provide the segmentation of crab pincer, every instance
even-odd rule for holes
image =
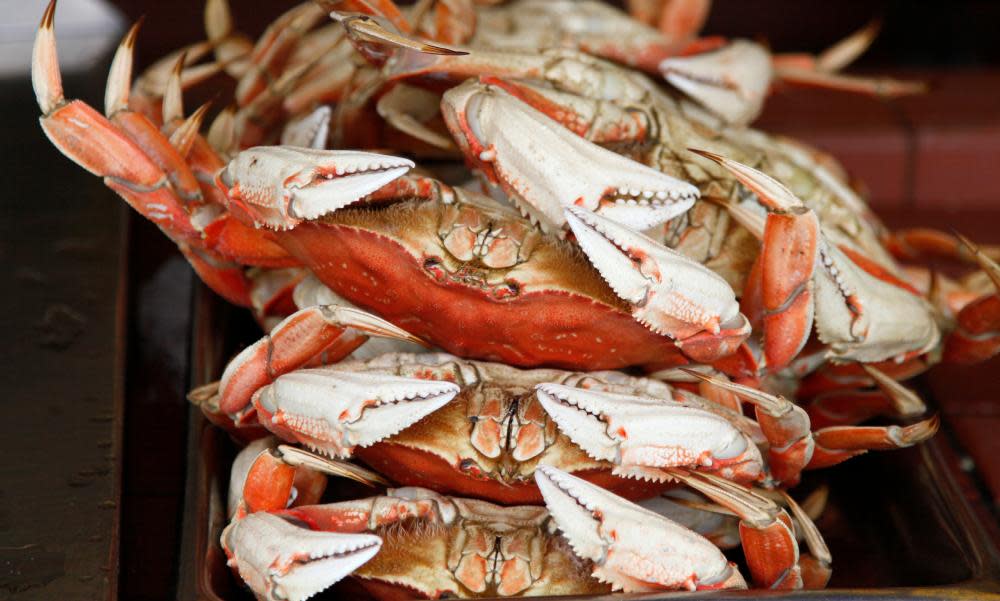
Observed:
[[[707,539],[663,517],[621,498],[593,484],[549,466],[540,466],[535,473],[535,478],[545,500],[546,506],[576,555],[593,563],[592,575],[599,580],[611,584],[614,590],[637,592],[671,589],[703,590],[744,589],[746,584],[736,567]]]
[[[251,514],[230,524],[222,534],[222,543],[230,566],[235,567],[248,586],[265,599],[274,600],[301,601],[321,592],[347,576],[374,557],[379,552],[382,542],[378,536],[366,533],[347,533],[312,530],[292,523],[292,518],[265,512]]]
[[[716,414],[675,401],[612,393],[551,383],[536,385],[536,398],[565,434],[594,458],[609,461],[615,465],[613,474],[661,481],[674,479],[666,468],[677,467],[709,471],[743,482],[751,482],[759,478],[763,469],[763,460],[755,444],[728,420]]]
[[[218,175],[215,182],[226,194],[230,210],[243,215],[255,225],[275,229],[291,229],[304,220],[315,219],[356,202],[406,173],[415,165],[407,159],[366,152],[343,150],[320,150],[291,147],[261,147],[241,151]]]
[[[259,417],[268,423],[268,428],[287,440],[295,440],[316,451],[332,457],[349,457],[356,446],[368,446],[391,436],[439,409],[454,398],[461,389],[456,383],[371,373],[355,373],[327,368],[314,368],[284,374],[254,394],[253,402]]]
[[[568,207],[565,211],[566,219],[578,242],[591,263],[619,297],[630,306],[633,317],[652,331],[671,337],[686,355],[699,362],[709,362],[732,353],[750,334],[750,324],[740,312],[734,291],[724,279],[703,265],[659,244],[644,235],[607,218],[577,207]]]
[[[699,196],[695,186],[603,148],[575,134],[502,87],[471,79],[445,93],[442,102],[442,115],[470,164],[480,170],[492,182],[498,184],[517,206],[546,231],[561,228],[566,224],[564,207],[579,206],[637,229],[645,229],[665,222],[687,211]]]

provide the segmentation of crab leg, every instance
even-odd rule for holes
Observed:
[[[985,360],[1000,352],[1000,266],[977,246],[967,239],[959,236],[960,240],[970,251],[981,268],[986,273],[996,290],[993,294],[987,295],[969,303],[962,308],[957,317],[957,327],[946,340],[944,356],[946,360],[965,363],[972,363]]]
[[[64,98],[57,56],[53,26],[56,3],[52,0],[44,13],[35,41],[32,60],[32,81],[38,103],[43,113],[41,124],[46,134],[56,147],[75,162],[89,171],[104,178],[107,185],[120,194],[133,207],[177,240],[196,240],[198,235],[183,207],[169,188],[167,175],[131,138],[90,107],[78,100],[68,101]]]
[[[701,536],[669,520],[581,479],[550,466],[542,465],[535,472],[535,478],[554,521],[578,556],[593,563],[592,575],[600,581],[610,583],[613,589],[634,592],[654,591],[668,589],[706,590],[741,589],[747,587],[737,568],[725,558],[716,546]]]
[[[175,174],[180,190],[187,190],[195,201],[201,196],[191,187],[190,173],[167,140],[140,114],[126,109],[123,100],[127,100],[127,79],[135,27],[125,38],[116,57],[109,83],[108,106],[117,116],[115,125],[80,100],[68,101],[63,97],[53,25],[56,2],[52,0],[44,14],[34,44],[32,63],[32,83],[42,112],[41,125],[47,136],[62,153],[92,173],[103,178],[106,184],[141,214],[161,228],[177,245],[204,281],[218,293],[235,304],[249,306],[248,284],[239,267],[202,248],[201,232],[192,222],[184,202],[171,184],[171,173]],[[158,158],[161,165],[168,165],[169,172],[156,163]]]
[[[119,45],[113,60],[106,85],[105,100],[105,116],[142,149],[144,153],[166,174],[171,186],[182,205],[200,205],[203,201],[199,184],[180,153],[145,115],[130,109],[129,104],[129,89],[131,78],[134,46],[140,23],[136,22],[129,30]],[[183,68],[183,56],[178,61],[177,67]]]
[[[674,469],[675,476],[687,485],[740,516],[740,536],[744,554],[754,582],[758,587],[776,589],[799,589],[803,587],[798,546],[790,516],[771,501],[727,480],[707,474],[687,474]]]
[[[420,341],[401,329],[375,316],[359,310],[333,306],[316,306],[300,310],[277,325],[271,332],[236,356],[226,367],[220,385],[220,411],[233,415],[246,408],[257,390],[273,381],[276,376],[299,368],[321,353],[326,352],[328,361],[333,362],[348,355],[364,341],[364,336],[358,337],[357,332],[420,343]]]
[[[317,504],[325,489],[328,476],[344,477],[369,486],[388,484],[381,476],[362,467],[346,462],[319,456],[288,445],[280,445],[275,448],[265,447],[262,451],[259,444],[251,444],[242,451],[234,462],[230,486],[230,494],[239,494],[237,518],[259,511],[274,512],[293,506]],[[241,463],[250,463],[245,469],[237,469]],[[273,442],[273,437],[261,440]]]
[[[276,80],[306,31],[324,19],[326,13],[314,3],[303,3],[292,8],[272,22],[256,43],[249,57],[249,68],[237,84],[235,99],[238,105],[245,106],[267,88],[268,82]]]
[[[197,133],[208,105],[202,107],[185,120],[183,116],[183,70],[185,55],[179,57],[167,81],[162,103],[163,133],[143,115],[129,108],[131,103],[128,86],[132,68],[134,45],[138,24],[125,37],[116,54],[107,84],[105,105],[108,116],[139,144],[168,175],[172,186],[191,214],[191,220],[202,233],[202,247],[236,264],[228,269],[234,278],[241,278],[241,265],[265,267],[286,267],[298,264],[270,238],[270,233],[245,226],[222,209],[228,202],[214,183],[215,175],[224,165],[217,155]],[[207,270],[200,264],[213,261],[211,254],[188,252],[189,258],[201,275]],[[221,258],[214,263],[222,264]]]
[[[821,428],[831,426],[854,425],[880,415],[895,417],[910,418],[921,415],[926,412],[927,406],[914,392],[904,387],[891,376],[869,364],[858,364],[875,382],[879,390],[846,390],[826,392],[811,400],[806,408],[814,427]]]
[[[687,356],[698,362],[707,363],[734,352],[749,334],[749,324],[739,310],[733,291],[721,277],[702,265],[657,243],[651,239],[609,219],[577,207],[570,207],[565,210],[566,219],[578,242],[590,261],[619,297],[632,306],[632,316],[655,332],[670,336]]]
[[[825,589],[832,574],[832,557],[831,553],[808,511],[797,503],[785,490],[779,492],[797,522],[799,533],[805,541],[810,552],[800,553],[799,566],[803,584],[803,588],[812,590]],[[821,495],[825,504],[825,493]]]
[[[672,39],[690,39],[697,35],[707,19],[711,6],[711,0],[629,0],[625,3],[632,17],[656,27],[668,37]]]
[[[691,370],[684,369],[687,373],[735,393],[756,406],[757,419],[771,446],[769,450],[769,467],[775,481],[790,485],[797,483],[802,470],[829,467],[871,450],[892,450],[907,447],[928,440],[939,428],[939,418],[933,417],[908,426],[865,427],[851,426],[821,428],[813,432],[808,414],[800,407],[784,398],[749,387],[712,378]],[[891,395],[904,395],[902,391],[889,388],[887,376],[882,375],[881,381]],[[901,398],[898,402],[902,404],[908,402]]]
[[[844,426],[823,428],[814,433],[815,449],[812,458],[805,469],[824,468],[838,464],[852,457],[863,454],[870,450],[893,450],[909,447],[926,441],[938,431],[940,424],[940,417],[934,416],[905,427],[895,426],[874,427]]]
[[[814,453],[815,442],[813,438],[808,414],[801,408],[784,398],[766,393],[753,388],[712,377],[693,370],[681,368],[685,373],[725,390],[731,391],[755,406],[756,418],[769,443],[768,456],[768,464],[771,478],[780,483],[794,485],[799,481],[801,472],[810,462]]]
[[[662,481],[672,479],[665,468],[676,467],[710,471],[738,481],[751,482],[760,478],[763,465],[758,449],[751,440],[724,418],[718,415],[674,401],[608,393],[551,383],[536,385],[536,397],[562,431],[575,443],[596,459],[609,461],[615,465],[614,474]]]
[[[773,59],[776,78],[780,81],[795,85],[809,86],[858,93],[887,98],[922,93],[928,89],[923,82],[904,81],[883,77],[873,78],[845,75],[837,73],[866,51],[877,35],[880,28],[880,22],[876,19],[815,57],[802,54],[777,55]]]

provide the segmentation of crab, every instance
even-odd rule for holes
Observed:
[[[542,147],[559,156],[570,156],[589,173],[604,161],[569,149],[583,146],[582,138],[604,144],[641,144],[646,146],[627,151],[662,171],[685,170],[686,179],[704,182],[701,195],[716,199],[741,193],[732,174],[703,166],[696,160],[678,158],[678,154],[693,156],[683,145],[701,142],[759,163],[762,150],[774,169],[805,179],[811,194],[838,200],[824,212],[830,237],[853,253],[866,252],[875,258],[870,263],[891,274],[896,268],[877,240],[877,225],[869,222],[867,209],[845,224],[842,209],[865,205],[830,173],[817,169],[820,179],[807,177],[805,153],[789,144],[773,142],[755,131],[708,136],[686,117],[676,103],[638,75],[584,57],[563,53],[551,57],[485,53],[419,58],[416,50],[401,44],[396,60],[387,65],[389,77],[410,79],[433,75],[451,75],[460,79],[483,72],[479,82],[472,78],[443,94],[442,114],[471,166],[499,185],[511,200],[541,222],[561,227],[565,222],[558,210],[566,206],[594,202],[566,187],[553,190],[535,185],[538,171],[546,164]],[[922,322],[916,338],[900,337],[897,346],[920,353],[937,342],[929,306],[916,306],[908,314]],[[511,157],[512,149],[533,148],[516,138],[529,132],[538,139],[538,152],[529,160]],[[635,204],[649,212],[663,212],[655,197],[635,190]],[[780,370],[802,346],[778,354],[765,349],[770,366]],[[873,341],[869,360],[885,360],[893,349],[879,348]],[[378,32],[369,26],[364,32],[369,43],[380,38]],[[656,226],[660,219],[631,223],[640,228]],[[628,217],[617,216],[619,223],[644,214],[635,208]],[[566,127],[553,127],[547,117]],[[844,236],[843,230],[854,230],[852,237]],[[688,211],[669,218],[675,221]],[[526,109],[519,103],[529,104],[534,110]],[[683,236],[675,242],[683,246]]]
[[[569,208],[580,245],[568,244],[557,235],[540,232],[527,219],[486,197],[421,176],[398,179],[355,205],[275,233],[275,239],[335,293],[365,310],[370,310],[446,350],[464,356],[528,366],[544,364],[572,368],[618,368],[635,364],[665,365],[721,360],[738,350],[749,331],[729,285],[706,268],[597,213]],[[240,197],[256,175],[243,169],[256,157],[267,158],[262,148],[240,153],[218,177],[228,196]]]
[[[604,214],[647,216],[649,206],[630,206],[616,195],[619,187],[665,197],[665,211],[674,215],[692,200],[690,185],[607,152],[619,162],[599,178],[584,183],[597,211],[592,217],[575,208],[581,231],[592,231],[588,257],[609,287],[578,259],[577,251],[555,238],[539,237],[532,226],[493,209],[496,205],[425,178],[398,180],[413,164],[405,159],[353,151],[330,151],[288,147],[258,147],[240,152],[214,175],[216,201],[209,203],[213,214],[278,243],[294,264],[304,265],[339,294],[363,308],[375,310],[446,349],[466,355],[525,365],[547,364],[595,368],[659,362],[710,362],[734,353],[749,332],[729,285],[709,270],[611,222]],[[60,148],[98,173],[186,248],[219,251],[194,224],[199,223],[178,200],[161,168],[149,164],[158,180],[117,171],[121,155],[141,154],[124,134],[81,103],[61,101],[51,11],[47,11],[37,40],[34,67],[36,88],[44,113],[43,126]],[[95,151],[81,142],[96,129],[112,141]],[[398,229],[392,221],[401,212],[414,214],[413,228]],[[127,69],[115,69],[111,88],[121,92]],[[362,201],[377,211],[344,212],[343,207]],[[618,277],[629,277],[624,299],[614,293]],[[174,150],[162,134],[151,130],[150,137],[167,150]],[[430,200],[423,211],[411,212],[414,198]],[[574,329],[577,345],[555,344]],[[622,348],[603,348],[604,341],[622,339]],[[442,241],[442,227],[455,227],[454,236]],[[479,222],[469,228],[449,220],[456,218]],[[638,254],[648,257],[641,265],[630,266]],[[471,234],[485,239],[469,249]],[[456,316],[440,310],[442,304],[463,314]],[[613,272],[625,264],[635,275]],[[626,247],[616,246],[611,237],[628,242]],[[494,224],[498,218],[504,222],[502,235]],[[520,308],[521,319],[506,319]],[[581,151],[606,152],[592,145]],[[86,131],[74,124],[91,122]],[[464,324],[461,336],[452,326]],[[553,174],[552,188],[562,182]],[[478,252],[482,261],[468,263]],[[482,336],[471,326],[481,323]],[[132,43],[122,43],[126,56]]]
[[[594,484],[548,465],[540,465],[534,476],[546,506],[499,506],[480,500],[448,496],[420,487],[390,489],[382,496],[319,505],[300,502],[288,482],[306,460],[301,452],[284,447],[278,452],[264,450],[255,457],[247,475],[234,475],[232,489],[243,488],[232,521],[220,537],[230,564],[257,595],[269,599],[306,599],[350,575],[375,598],[397,598],[402,594],[433,598],[559,594],[590,594],[616,590],[635,592],[677,589],[716,590],[747,587],[742,576],[714,544],[686,526],[692,511],[669,510],[677,521],[634,504]],[[766,497],[722,479],[676,471],[686,484],[740,516],[740,537],[755,584],[777,588],[821,587],[829,576],[829,553],[809,516],[789,497],[784,498],[796,519]],[[308,461],[324,473],[339,474],[345,467],[317,457]],[[796,527],[802,529],[811,552],[800,555],[795,538]]]
[[[539,502],[541,498],[530,478],[540,464],[555,465],[632,499],[654,496],[675,479],[672,468],[717,475],[743,484],[795,485],[802,470],[831,466],[869,449],[903,448],[927,439],[938,429],[936,417],[906,427],[836,428],[812,431],[807,412],[791,402],[750,388],[690,372],[713,386],[729,390],[757,406],[757,422],[744,418],[739,406],[729,408],[661,381],[613,372],[570,372],[553,369],[522,370],[502,364],[460,359],[443,353],[384,353],[369,359],[340,361],[331,349],[352,350],[354,345],[333,344],[315,328],[298,327],[318,311],[314,306],[288,318],[290,322],[241,353],[227,366],[222,380],[192,392],[191,398],[219,424],[230,418],[233,426],[260,424],[285,441],[298,443],[332,458],[357,458],[398,483],[507,503]],[[298,368],[318,361],[303,349],[322,349],[323,368]],[[756,445],[768,448],[766,463]],[[400,333],[382,329],[385,334],[402,339]]]
[[[735,208],[732,212],[763,241],[763,251],[752,273],[757,280],[750,293],[743,296],[742,308],[762,323],[765,353],[776,370],[790,364],[807,342],[814,321],[824,357],[853,364],[827,367],[802,385],[819,390],[830,387],[828,381],[842,378],[840,388],[859,381],[880,380],[871,368],[880,365],[893,370],[896,374],[911,375],[927,368],[930,353],[942,353],[954,362],[978,361],[997,351],[1000,322],[996,291],[1000,289],[1000,270],[995,262],[968,240],[959,236],[990,284],[951,291],[951,296],[961,298],[954,306],[938,309],[913,285],[849,247],[833,245],[811,210],[779,182],[757,170],[718,155],[698,151],[729,170],[771,209],[763,226],[757,218]],[[806,372],[814,358],[800,357],[792,368]],[[954,316],[949,321],[941,318],[945,310]]]
[[[673,2],[668,9],[648,9],[641,12],[661,14],[659,31],[605,3],[594,0],[517,0],[503,3],[455,0],[424,3],[405,13],[391,2],[369,3],[323,0],[318,3],[328,10],[366,15],[405,35],[416,36],[436,44],[473,50],[529,52],[552,48],[577,50],[656,75],[728,124],[745,125],[758,115],[767,92],[774,82],[810,85],[890,97],[916,93],[923,89],[920,84],[889,79],[852,77],[837,73],[866,50],[878,31],[877,23],[871,23],[817,57],[801,54],[773,56],[761,45],[744,39],[728,40],[718,37],[696,38],[697,32],[707,13],[707,3],[701,0]]]

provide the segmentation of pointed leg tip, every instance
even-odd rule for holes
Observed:
[[[706,150],[689,147],[687,150],[696,154],[703,157],[713,161],[721,165],[725,163],[727,159],[721,155]]]
[[[62,90],[61,77],[58,62],[55,36],[54,31],[54,17],[56,6],[56,0],[52,0],[47,7],[42,17],[33,46],[31,68],[31,79],[37,102],[44,115],[48,115],[61,105],[64,99]]]
[[[119,45],[130,50],[134,49],[138,34],[146,16],[141,16],[130,28]]]
[[[936,414],[934,416],[905,428],[905,439],[912,444],[917,444],[925,441],[931,438],[939,431],[941,423],[940,415]]]
[[[50,1],[42,17],[39,28],[41,30],[52,30],[54,26],[54,16],[56,8],[57,0],[50,0]]]

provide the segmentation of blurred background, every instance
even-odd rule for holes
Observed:
[[[0,312],[7,317],[7,344],[0,346],[0,372],[4,386],[0,432],[8,455],[0,465],[0,592],[21,599],[95,599],[115,589],[126,599],[174,598],[178,567],[172,560],[181,544],[177,520],[183,503],[188,339],[193,280],[186,264],[156,228],[132,214],[100,181],[69,162],[44,139],[28,77],[31,42],[45,3],[40,0],[0,0],[0,112],[4,192],[0,220],[0,259],[8,293],[0,297]],[[785,89],[771,97],[757,127],[794,136],[834,154],[868,192],[870,202],[891,227],[927,225],[958,230],[980,243],[1000,243],[1000,35],[1000,3],[989,1],[721,0],[716,2],[705,32],[764,40],[776,51],[820,51],[874,18],[883,19],[882,33],[867,54],[848,71],[927,80],[931,90],[925,95],[888,101],[822,90]],[[176,47],[202,39],[202,1],[61,0],[55,21],[67,97],[83,99],[100,108],[110,55],[128,24],[145,15],[137,47],[138,70]],[[947,421],[942,434],[955,444],[954,464],[964,472],[967,493],[992,529],[1000,483],[1000,406],[996,376],[1000,362],[970,368],[938,366],[925,382]],[[282,0],[231,0],[238,28],[253,36],[294,3]]]

